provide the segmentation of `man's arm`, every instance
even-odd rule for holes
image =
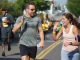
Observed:
[[[40,42],[40,47],[43,48],[44,46],[44,34],[42,28],[43,27],[40,27],[38,28],[39,32],[41,41]]]
[[[17,22],[19,23],[15,23],[13,28],[12,31],[14,34],[22,25],[24,21],[22,16],[21,18],[18,19],[22,19]]]

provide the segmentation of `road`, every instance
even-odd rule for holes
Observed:
[[[5,47],[6,49],[5,48],[6,56],[5,57],[1,56],[2,52],[2,48],[0,44],[0,60],[20,60],[19,47],[18,40],[16,39],[12,41],[13,43],[11,45],[11,51],[9,51],[7,50],[7,46]],[[45,43],[45,47],[43,49],[39,48],[38,49],[38,53],[45,49],[46,48],[51,44],[54,42],[52,41],[50,35],[52,34],[47,34],[49,35],[46,35]],[[49,40],[49,38],[50,38],[50,39]],[[38,39],[38,41],[39,41],[39,40]]]
[[[45,43],[45,47],[43,49],[39,48],[38,47],[37,57],[36,55],[36,60],[60,60],[60,56],[61,46],[62,44],[60,40],[56,42],[54,42],[51,38],[51,34],[47,34],[46,36]],[[11,44],[12,49],[10,50],[12,51],[8,51],[6,46],[6,56],[5,57],[1,56],[2,50],[1,45],[0,48],[0,60],[20,60],[19,47],[19,46],[18,42],[15,42]],[[17,39],[16,38],[16,40],[17,40]],[[79,47],[79,49],[80,49],[80,48]]]

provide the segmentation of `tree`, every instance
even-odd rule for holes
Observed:
[[[0,10],[5,9],[7,9],[9,13],[13,15],[14,9],[14,4],[10,2],[7,1],[9,0],[0,0]]]
[[[67,6],[68,10],[72,13],[77,17],[79,17],[80,15],[80,0],[68,0]]]
[[[9,10],[9,11],[14,17],[18,17],[18,16],[22,15],[25,3],[27,2],[31,2],[32,1],[36,4],[37,8],[37,10],[45,10],[49,7],[47,3],[43,0],[17,0],[13,3],[14,2],[10,2],[7,0],[0,0],[0,9],[5,8]]]

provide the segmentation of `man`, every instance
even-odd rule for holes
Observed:
[[[6,36],[5,35],[7,34],[5,34],[3,30],[3,32],[1,31],[3,27],[3,21],[2,21],[5,16],[7,18],[3,20],[9,19],[7,20],[9,20],[8,26],[9,25],[8,27],[12,29],[13,27],[14,22],[13,17],[12,15],[8,13],[8,9],[4,8],[3,10],[2,8],[2,15],[0,17],[0,39],[3,40],[2,37],[2,35]],[[10,52],[11,48],[10,43],[8,43],[8,49]],[[12,35],[11,32],[9,30],[9,32],[11,35],[8,36],[10,37]],[[9,38],[9,42],[10,42],[12,38]],[[5,52],[4,54],[1,55],[4,56],[5,56]],[[5,31],[6,32],[7,32],[6,28]],[[6,23],[6,22],[5,21],[5,23]],[[2,44],[2,46],[3,46],[3,45]],[[3,48],[3,50],[4,50],[4,49]],[[3,33],[3,34],[2,34],[2,33]]]
[[[21,35],[19,43],[20,45],[20,51],[21,59],[24,60],[34,60],[36,56],[37,50],[37,37],[36,39],[37,35],[36,37],[37,33],[37,30],[39,30],[41,40],[40,43],[40,47],[43,48],[44,44],[44,36],[43,31],[41,27],[41,21],[38,16],[35,15],[35,8],[36,8],[34,3],[30,2],[32,3],[27,3],[25,6],[25,10],[24,8],[25,13],[17,19],[16,23],[15,23],[12,31],[15,33],[20,27],[21,29]]]
[[[2,56],[5,56],[5,46],[7,42],[8,45],[8,51],[12,50],[11,49],[10,40],[11,32],[11,28],[9,24],[9,21],[7,17],[2,17],[2,22],[1,31],[1,35],[2,45],[3,53],[2,51]]]

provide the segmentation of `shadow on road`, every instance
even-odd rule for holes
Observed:
[[[21,54],[19,53],[13,53],[15,54],[6,55],[8,56],[19,55]]]
[[[38,60],[50,60],[48,59],[35,59]]]
[[[0,58],[0,60],[20,60],[20,58]]]
[[[0,60],[22,60],[19,58],[0,58]],[[38,60],[50,60],[48,59],[35,59]]]

